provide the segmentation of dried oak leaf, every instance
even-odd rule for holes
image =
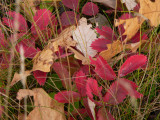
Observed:
[[[124,31],[123,35],[126,35],[127,36],[125,40],[125,42],[126,42],[132,38],[138,31],[141,25],[144,21],[144,19],[142,17],[138,16],[136,17],[124,20],[121,19],[117,20],[116,19],[115,26],[120,26],[118,25],[124,24],[125,33]]]
[[[159,8],[160,4],[160,0],[156,0],[153,2],[150,0],[140,0],[140,8],[139,13],[143,15],[144,16],[149,19],[150,25],[156,27],[160,24],[160,6]]]
[[[27,119],[25,120],[58,120],[56,119],[61,120],[67,120],[65,119],[64,110],[64,105],[55,101],[54,99],[50,98],[48,94],[41,88],[36,88],[32,90],[24,89],[20,89],[18,93],[17,94],[17,98],[18,100],[22,100],[24,97],[29,96],[33,96],[34,100],[34,104],[35,108],[31,111],[27,117]]]

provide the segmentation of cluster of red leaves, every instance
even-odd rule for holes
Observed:
[[[85,76],[89,73],[85,74],[82,69],[76,73],[76,77],[74,81],[78,90],[78,92],[72,91],[62,91],[56,94],[54,98],[58,101],[62,103],[69,103],[78,101],[82,99],[83,100],[86,111],[90,116],[92,118],[94,117],[90,114],[91,112],[88,106],[89,106],[86,97],[87,97],[92,101],[98,106],[101,106],[106,105],[104,106],[116,105],[122,102],[126,97],[128,95],[134,98],[141,98],[143,95],[136,91],[137,85],[133,82],[124,78],[121,78],[128,74],[139,68],[140,68],[144,67],[147,63],[147,57],[143,55],[136,55],[129,57],[120,68],[118,72],[118,78],[112,68],[108,65],[107,61],[105,61],[100,55],[95,62],[92,58],[90,58],[91,62],[91,65],[95,66],[94,72],[101,78],[104,80],[108,80],[111,81],[115,80],[110,86],[107,90],[105,94],[102,94],[102,89],[104,89],[101,85],[99,88],[98,82],[100,79],[89,78]],[[106,116],[102,113],[107,109],[103,109],[103,107],[102,107],[98,110],[97,115],[97,119],[100,120],[102,116],[103,118],[107,119],[107,116],[110,118],[110,119],[114,119],[111,114],[107,112],[108,115]],[[93,96],[97,97],[96,101]]]
[[[79,0],[62,0],[63,5],[67,7],[68,8],[72,9],[74,11],[67,11],[63,12],[60,18],[61,18],[62,26],[64,27],[77,23],[77,22],[79,19],[80,18],[79,13]],[[82,9],[82,13],[85,15],[90,16],[96,15],[99,11],[99,9],[97,5],[91,2],[87,2],[83,7]]]
[[[24,53],[24,57],[26,58],[30,58],[32,59],[40,50],[40,48],[36,47],[36,43],[47,42],[48,38],[47,37],[51,35],[51,32],[54,29],[56,29],[57,21],[55,15],[52,15],[52,14],[49,10],[45,9],[42,9],[38,10],[33,18],[33,22],[31,24],[31,35],[25,18],[19,13],[13,12],[15,11],[10,11],[6,13],[7,15],[7,17],[3,17],[3,24],[10,28],[13,32],[15,29],[14,23],[17,16],[18,16],[19,29],[18,32],[17,37],[18,41],[16,41],[17,43],[15,47],[18,53],[20,53],[20,47],[23,46]],[[1,30],[0,32],[0,42],[1,44],[0,49],[5,50],[5,49],[9,50],[10,46],[10,43],[14,41],[14,36],[11,34],[6,40]],[[9,67],[10,58],[8,53],[4,51],[0,55],[0,66],[3,70],[4,69]],[[46,78],[46,73],[39,71],[34,71],[33,75],[37,80],[40,85],[44,85]],[[52,29],[51,31],[51,28],[48,26],[52,26]],[[40,39],[38,38],[42,38],[42,40]],[[42,37],[39,37],[40,36]]]
[[[98,50],[96,51],[100,52],[107,49],[106,43],[107,44],[111,44],[112,42],[117,40],[118,38],[115,33],[110,27],[104,26],[103,25],[102,29],[98,28],[99,27],[95,28],[97,32],[98,33],[100,34],[100,38],[96,39],[94,42],[93,41],[91,46],[94,50]],[[148,38],[146,34],[145,33],[141,36],[140,34],[142,33],[138,32],[137,32],[135,36],[128,42],[126,43],[136,43],[140,41],[141,40],[146,40]],[[122,26],[124,25],[122,25],[118,26],[119,37],[120,35],[121,37],[121,39],[119,40],[124,41],[126,37],[127,36],[123,36],[123,34],[125,31],[124,27]],[[118,19],[125,19],[123,20],[127,19],[132,18],[132,15],[127,13],[125,14],[124,14]]]

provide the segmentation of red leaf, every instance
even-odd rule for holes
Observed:
[[[110,87],[107,91],[107,92],[103,98],[103,101],[107,103],[108,104],[109,104],[113,105],[118,104],[122,102],[123,102],[123,101],[126,97],[128,94],[128,93],[116,80]]]
[[[27,23],[24,17],[19,13],[16,13],[14,10],[13,12],[9,11],[8,13],[7,11],[7,17],[3,17],[3,23],[12,29],[15,29],[14,23],[16,18],[18,18],[19,27],[19,31],[22,32],[26,32],[28,28],[27,25]]]
[[[23,42],[28,40],[26,39],[22,40],[24,41],[19,42],[16,46],[17,53],[18,51],[20,54],[20,46],[23,46],[24,54],[25,58],[32,58],[36,55],[39,50],[40,52],[40,50],[35,48],[32,44],[31,42],[31,44],[27,44]],[[33,43],[33,44],[34,44],[35,43]]]
[[[78,10],[79,0],[62,0],[62,3],[67,7],[74,10]]]
[[[97,120],[115,120],[111,114],[106,110],[108,109],[104,109],[103,107],[99,109],[97,115]]]
[[[86,85],[86,93],[90,100],[94,102],[95,104],[100,105],[102,104],[99,102],[99,99],[103,98],[102,97],[101,90],[102,92],[102,86],[100,87],[98,87],[98,84],[96,80],[91,78],[88,78]],[[98,98],[98,100],[94,100],[93,98],[93,94],[97,96]]]
[[[97,32],[98,33],[102,36],[108,40],[110,40],[112,43],[112,40],[117,40],[117,38],[115,34],[111,28],[106,26],[102,26],[102,29],[97,28],[99,27],[95,28]]]
[[[86,109],[89,116],[92,120],[94,119],[89,106],[88,103],[88,99],[87,98],[83,98],[83,103],[85,107],[85,109]]]
[[[90,56],[91,64],[94,65],[95,65],[96,69],[95,67],[95,72],[102,78],[105,80],[114,80],[116,77],[116,75],[113,70],[108,64],[107,61],[105,61],[103,57],[99,56],[96,61],[92,60]]]
[[[55,62],[53,65],[54,72],[55,71],[58,75],[59,77],[62,82],[62,84],[65,88],[69,88],[70,84],[69,80],[70,76],[69,78],[69,73],[67,69],[65,68],[63,64],[59,62]]]
[[[80,94],[76,92],[72,91],[60,91],[62,92],[58,92],[54,97],[54,99],[61,103],[67,103],[76,102],[80,100]]]
[[[130,57],[124,62],[119,71],[119,77],[122,77],[130,73],[139,68],[144,66],[147,62],[147,57],[143,55],[134,55]]]
[[[79,92],[82,97],[86,96],[86,84],[87,78],[85,74],[81,71],[78,71],[76,75],[75,83],[76,83],[77,88]]]
[[[82,9],[82,13],[89,16],[96,15],[99,11],[99,9],[97,5],[91,2],[89,2],[85,4]]]
[[[61,20],[62,26],[66,26],[76,24],[77,22],[75,21],[78,21],[80,17],[79,15],[72,11],[65,11],[67,12],[63,12],[60,18]]]
[[[40,85],[44,85],[46,81],[47,75],[47,73],[45,72],[41,72],[43,71],[35,70],[37,71],[33,71],[33,75],[37,81]]]
[[[95,41],[93,41],[91,45],[92,49],[97,50],[99,52],[100,52],[107,49],[107,45],[105,44],[111,44],[112,42],[111,41],[104,38],[100,38],[96,39]]]
[[[37,34],[36,28],[39,30],[44,31],[42,30],[46,30],[47,26],[48,26],[49,22],[51,19],[51,12],[49,10],[45,9],[42,9],[38,10],[33,18],[35,23],[36,24],[32,23],[31,31],[33,34]]]
[[[137,98],[141,98],[143,95],[140,93],[136,91],[136,89],[138,86],[133,82],[124,78],[120,78],[118,81],[121,85],[128,93],[131,97]]]
[[[147,34],[144,33],[142,37],[140,32],[137,32],[134,37],[133,36],[129,42],[132,43],[136,43],[140,41],[141,40],[147,40],[148,38]]]

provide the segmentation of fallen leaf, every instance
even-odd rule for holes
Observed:
[[[76,27],[73,25],[69,27],[68,27],[61,32],[58,36],[59,37],[55,37],[57,38],[51,40],[52,47],[53,45],[54,47],[54,51],[58,51],[59,50],[58,46],[65,47],[75,46],[76,45],[76,41],[75,41],[71,38],[72,34]]]
[[[33,59],[33,66],[32,70],[34,71],[39,70],[45,72],[50,72],[50,68],[55,60],[58,58],[55,53],[54,48],[53,46],[50,46],[50,42],[41,52],[37,53],[37,54]]]
[[[51,40],[50,41],[46,47],[34,57],[33,62],[33,71],[39,70],[45,72],[50,72],[50,68],[54,62],[58,57],[56,56],[55,52],[59,50],[59,46],[64,47],[71,46],[75,46],[76,44],[76,42],[71,38],[72,32],[72,31],[75,27],[76,26],[71,26],[62,31],[60,35],[56,38]]]
[[[14,75],[10,85],[12,86],[22,79],[22,78],[22,74],[17,73],[17,71]],[[24,76],[26,77],[30,75],[31,75],[32,70],[29,71],[25,71],[25,73],[23,75],[26,75]]]
[[[124,25],[125,32],[122,34],[125,35],[127,36],[125,40],[123,41],[125,42],[129,41],[138,31],[140,29],[141,25],[144,21],[144,19],[142,17],[138,16],[136,17],[124,20],[121,19],[117,20],[116,19],[115,26],[118,26],[122,24]]]
[[[160,6],[159,8],[160,4],[160,0],[153,0],[155,1],[149,0],[140,0],[140,6],[139,13],[143,15],[144,17],[148,18],[151,26],[157,27],[160,23]]]
[[[113,43],[111,44],[107,44],[107,47],[108,49],[101,52],[100,53],[99,55],[103,57],[106,61],[108,61],[117,54],[121,52],[122,50],[123,52],[123,46],[121,41],[117,40],[118,41],[113,41]]]
[[[85,18],[81,18],[79,21],[79,25],[73,33],[73,38],[77,43],[76,48],[81,51],[84,55],[86,57],[90,57],[88,56],[94,57],[97,53],[97,51],[92,49],[90,46],[91,46],[92,42],[93,41],[95,40],[97,36],[94,30],[91,29],[92,25],[91,24],[87,25],[87,19]]]
[[[32,90],[24,89],[20,89],[17,94],[17,98],[18,100],[22,100],[25,97],[29,95],[29,96],[33,96],[34,100],[34,104],[35,108],[29,113],[26,120],[58,120],[56,119],[61,120],[65,120],[64,109],[64,105],[55,101],[54,99],[50,98],[48,94],[41,88],[36,88]]]

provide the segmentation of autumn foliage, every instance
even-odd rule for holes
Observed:
[[[8,10],[2,18],[0,33],[0,72],[10,68],[12,62],[18,61],[20,65],[15,65],[14,75],[12,77],[9,87],[14,88],[20,80],[27,89],[20,89],[17,93],[17,99],[20,101],[27,96],[33,96],[34,104],[35,107],[31,110],[27,116],[27,120],[38,120],[42,119],[49,120],[82,119],[89,118],[95,120],[114,120],[118,117],[111,111],[117,106],[128,102],[128,98],[132,100],[143,99],[143,95],[141,92],[141,88],[138,86],[142,78],[140,77],[137,82],[136,78],[130,79],[132,75],[137,71],[139,72],[147,71],[148,64],[148,55],[146,51],[140,52],[142,46],[147,46],[150,42],[148,32],[140,29],[146,21],[153,27],[157,27],[160,23],[160,14],[158,6],[160,2],[160,0],[155,0],[155,2],[151,2],[150,0],[139,0],[139,2],[132,0],[124,0],[116,2],[116,0],[109,0],[109,2],[103,2],[96,0],[85,2],[78,0],[70,0],[54,1],[54,8],[58,10],[57,6],[64,9],[61,13],[52,11],[46,8],[41,8],[40,5],[35,6],[34,0],[28,0],[32,3],[30,7],[33,11],[29,13],[30,9],[22,9],[26,4],[22,4],[21,12],[16,12],[13,10]],[[123,11],[122,7],[123,5],[125,10],[136,12],[136,15],[131,12],[121,14],[113,18],[114,22],[109,23],[102,11],[101,6],[105,6],[107,9],[105,13],[110,17],[118,11]],[[0,117],[4,116],[5,110],[3,105],[0,105]],[[30,80],[34,87],[26,87]],[[5,84],[0,90],[5,95]],[[54,79],[59,79],[59,84],[61,87],[56,86],[56,81]],[[49,89],[54,94],[51,99],[48,94],[50,94]],[[54,86],[53,89],[47,86],[51,85],[51,78]],[[22,62],[24,62],[25,71],[22,71]],[[100,21],[108,22],[107,24],[102,25]],[[25,116],[19,114],[19,120]],[[152,14],[148,12],[154,12],[154,10],[159,12]],[[79,104],[79,106],[74,107],[75,104]],[[36,80],[36,84],[33,84],[34,80]],[[70,106],[73,106],[72,110],[70,110]],[[46,85],[48,90],[44,89]],[[14,51],[14,55],[10,53]],[[25,61],[21,60],[25,57]],[[63,108],[68,107],[67,110]],[[26,78],[24,83],[24,77]]]

